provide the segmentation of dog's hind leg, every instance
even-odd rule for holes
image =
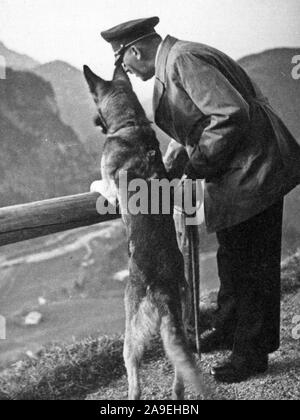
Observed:
[[[141,397],[141,389],[139,373],[139,369],[145,346],[141,343],[138,343],[134,338],[132,329],[130,326],[126,328],[124,347],[124,359],[127,372],[128,382],[129,387],[128,398],[130,400],[139,400]]]
[[[144,299],[140,304],[137,312],[134,316],[130,300],[126,299],[126,312],[127,314],[124,349],[124,358],[127,371],[129,386],[129,400],[139,400],[141,396],[141,389],[139,373],[139,369],[144,352],[152,337],[158,328],[158,320],[157,311],[150,305],[148,300]]]
[[[194,360],[193,356],[188,347],[182,324],[178,321],[170,314],[163,317],[161,324],[161,335],[165,350],[175,369],[175,379],[174,384],[173,397],[182,396],[182,380],[191,383],[194,387],[197,394],[202,396],[207,399],[210,398],[210,393],[205,385],[203,376],[199,371]]]
[[[182,376],[178,369],[175,366],[175,376],[173,384],[172,397],[173,400],[177,400],[181,401],[184,400],[184,392],[185,390],[183,377]]]

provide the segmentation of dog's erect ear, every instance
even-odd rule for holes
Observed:
[[[117,65],[115,69],[113,78],[114,82],[116,80],[120,80],[125,81],[131,88],[132,86],[132,85],[127,73],[125,71],[122,66],[123,65]]]
[[[94,73],[92,71],[89,67],[85,65],[83,68],[84,74],[85,77],[92,93],[96,93],[97,88],[103,90],[103,94],[108,87],[109,83],[101,78]]]

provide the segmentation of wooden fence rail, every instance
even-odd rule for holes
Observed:
[[[63,197],[26,204],[0,208],[0,246],[23,241],[30,239],[68,230],[100,223],[116,219],[120,215],[108,214],[104,216],[99,214],[96,209],[96,204],[99,197],[99,193],[86,193],[77,195]]]

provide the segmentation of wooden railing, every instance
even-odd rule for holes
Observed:
[[[99,193],[86,193],[77,195],[63,197],[26,204],[0,208],[0,246],[23,241],[51,234],[113,220],[121,216],[117,215],[111,214],[101,215],[97,212],[97,201],[99,197]]]

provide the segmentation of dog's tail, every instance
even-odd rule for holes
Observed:
[[[161,325],[161,335],[166,353],[176,370],[185,382],[192,384],[197,394],[206,399],[212,399],[212,393],[206,384],[203,376],[197,366],[193,355],[188,346],[183,329],[179,326],[177,327],[175,322],[171,319],[171,316],[166,316],[162,318]]]

